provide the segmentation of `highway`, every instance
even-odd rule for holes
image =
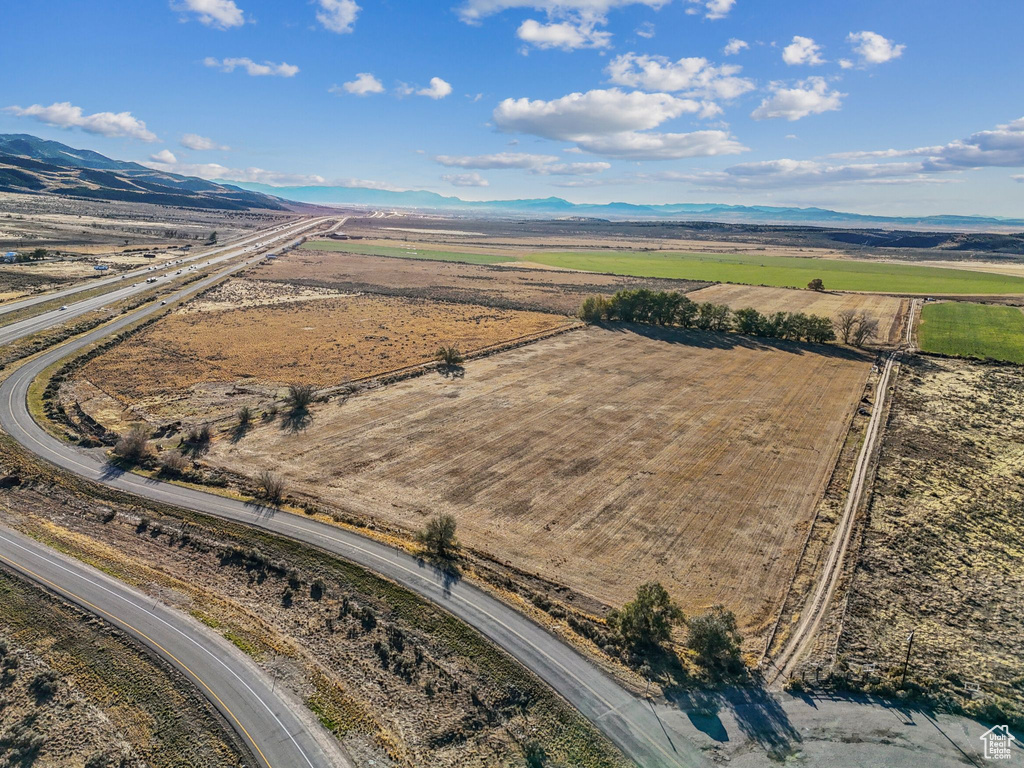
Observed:
[[[114,282],[122,286],[102,294],[68,305],[66,309],[53,309],[0,327],[0,345],[7,344],[35,333],[69,321],[113,303],[150,291],[164,283],[169,282],[174,273],[160,274],[155,271],[142,273],[139,280],[118,280],[93,283],[73,290],[78,292]],[[204,267],[208,263],[211,267],[245,254],[257,242],[264,246],[292,237],[325,221],[321,219],[305,220],[267,231],[229,246],[218,249],[215,256],[208,253],[196,258],[210,257],[201,263]],[[49,294],[32,300],[32,305],[52,300],[56,294]],[[145,283],[145,277],[158,277],[157,283]]]
[[[115,472],[104,460],[52,437],[33,420],[26,407],[29,385],[47,366],[160,310],[159,305],[142,307],[88,333],[48,350],[17,369],[0,386],[0,426],[23,446],[45,460],[88,479],[148,499],[263,528],[321,548],[390,579],[446,609],[485,635],[551,686],[642,768],[667,768],[708,764],[699,751],[682,735],[667,725],[652,704],[631,694],[584,657],[520,613],[463,579],[454,582],[406,553],[345,530],[299,516],[122,472]],[[228,274],[245,267],[248,262],[240,262],[177,291],[166,299],[170,302],[194,295]]]
[[[121,284],[156,275],[166,274],[165,270],[172,270],[183,265],[187,266],[204,259],[211,259],[227,251],[236,251],[241,248],[251,246],[287,228],[294,227],[293,223],[272,227],[238,239],[221,246],[189,255],[177,260],[173,268],[165,262],[158,265],[146,266],[107,278],[91,279],[67,288],[34,296],[0,305],[0,320],[4,316],[36,305],[106,286]]]
[[[322,768],[330,765],[345,768],[353,765],[298,702],[290,701],[283,688],[278,692],[273,681],[249,658],[223,638],[196,621],[74,559],[63,556],[25,536],[0,525],[0,566],[5,566],[110,623],[146,645],[175,667],[210,700],[241,738],[259,766],[267,768]]]

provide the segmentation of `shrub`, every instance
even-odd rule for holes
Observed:
[[[294,414],[306,412],[315,399],[316,390],[311,384],[293,384],[288,386],[288,390],[283,400],[287,408]]]
[[[208,445],[211,439],[211,429],[207,423],[202,425],[195,425],[190,428],[186,436],[186,442],[190,445],[196,447],[200,447]]]
[[[740,658],[740,650],[742,638],[737,629],[735,615],[720,605],[716,605],[708,612],[691,618],[686,621],[688,628],[687,646],[695,652],[698,663],[710,670],[723,671],[737,671],[742,665]]]
[[[149,431],[143,425],[135,425],[126,433],[120,436],[114,447],[114,453],[119,457],[129,462],[138,463],[148,454]]]
[[[177,451],[168,451],[161,455],[159,463],[161,473],[172,476],[178,476],[184,473],[190,467],[190,460],[184,455]]]
[[[242,406],[237,412],[237,418],[240,427],[245,428],[251,425],[254,416],[252,408],[248,406]]]
[[[262,497],[274,503],[279,503],[283,496],[285,485],[282,478],[269,470],[262,470],[257,477],[257,484]]]
[[[608,620],[609,624],[618,634],[625,645],[637,650],[652,649],[670,640],[673,625],[683,622],[685,618],[683,612],[672,600],[662,585],[656,582],[650,582],[640,586],[637,590],[635,599],[618,611],[613,611]]]
[[[417,539],[427,550],[432,555],[441,559],[450,559],[455,556],[459,545],[456,536],[456,520],[451,514],[441,514],[428,521],[424,529],[417,534]]]
[[[28,689],[31,694],[35,697],[37,702],[40,703],[47,701],[52,698],[57,691],[58,685],[58,676],[56,672],[52,670],[45,670],[35,675],[29,684]]]
[[[464,361],[464,357],[460,351],[456,346],[441,346],[435,355],[435,359],[444,365],[450,367],[460,366]]]
[[[581,319],[588,323],[596,323],[608,318],[610,310],[610,302],[605,296],[590,296],[585,299],[578,314]]]

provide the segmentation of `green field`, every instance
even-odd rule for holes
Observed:
[[[401,247],[392,247],[360,244],[349,241],[310,241],[301,245],[303,249],[327,251],[335,251],[366,255],[450,261],[478,264],[494,264],[513,261],[511,257],[437,250],[427,250],[417,246]]]
[[[918,344],[922,351],[971,358],[986,358],[1024,364],[1024,312],[1015,307],[948,302],[924,305],[918,330]]]
[[[1024,278],[987,273],[922,266],[846,260],[751,255],[705,254],[675,252],[643,253],[579,252],[536,252],[525,257],[532,262],[579,270],[647,277],[674,278],[782,287],[805,288],[812,279],[821,277],[827,289],[853,291],[950,295],[999,294],[1024,294]]]

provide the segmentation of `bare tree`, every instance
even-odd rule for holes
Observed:
[[[854,330],[857,326],[859,322],[859,315],[854,309],[848,309],[839,312],[833,322],[835,326],[837,335],[843,344],[849,344]]]
[[[855,327],[851,337],[851,341],[854,346],[860,348],[873,339],[877,332],[878,328],[878,321],[863,314],[859,317],[859,321]]]
[[[269,470],[262,470],[257,477],[257,482],[261,496],[272,503],[279,503],[283,497],[285,485],[282,478]]]
[[[120,436],[114,447],[114,453],[122,459],[135,463],[143,459],[148,451],[149,432],[143,425],[135,425],[126,433]]]
[[[190,462],[186,456],[177,451],[169,451],[164,453],[160,457],[160,464],[161,472],[168,475],[175,476],[180,475],[188,469]]]

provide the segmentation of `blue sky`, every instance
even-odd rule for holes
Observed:
[[[1024,2],[993,0],[970,4],[948,0],[457,0],[438,3],[407,0],[92,0],[7,3],[0,59],[0,132],[27,132],[182,173],[271,184],[328,183],[431,190],[470,199],[561,196],[577,202],[708,202],[820,206],[870,213],[903,214],[953,213],[1019,216],[1024,212],[1024,60],[1020,49]]]

